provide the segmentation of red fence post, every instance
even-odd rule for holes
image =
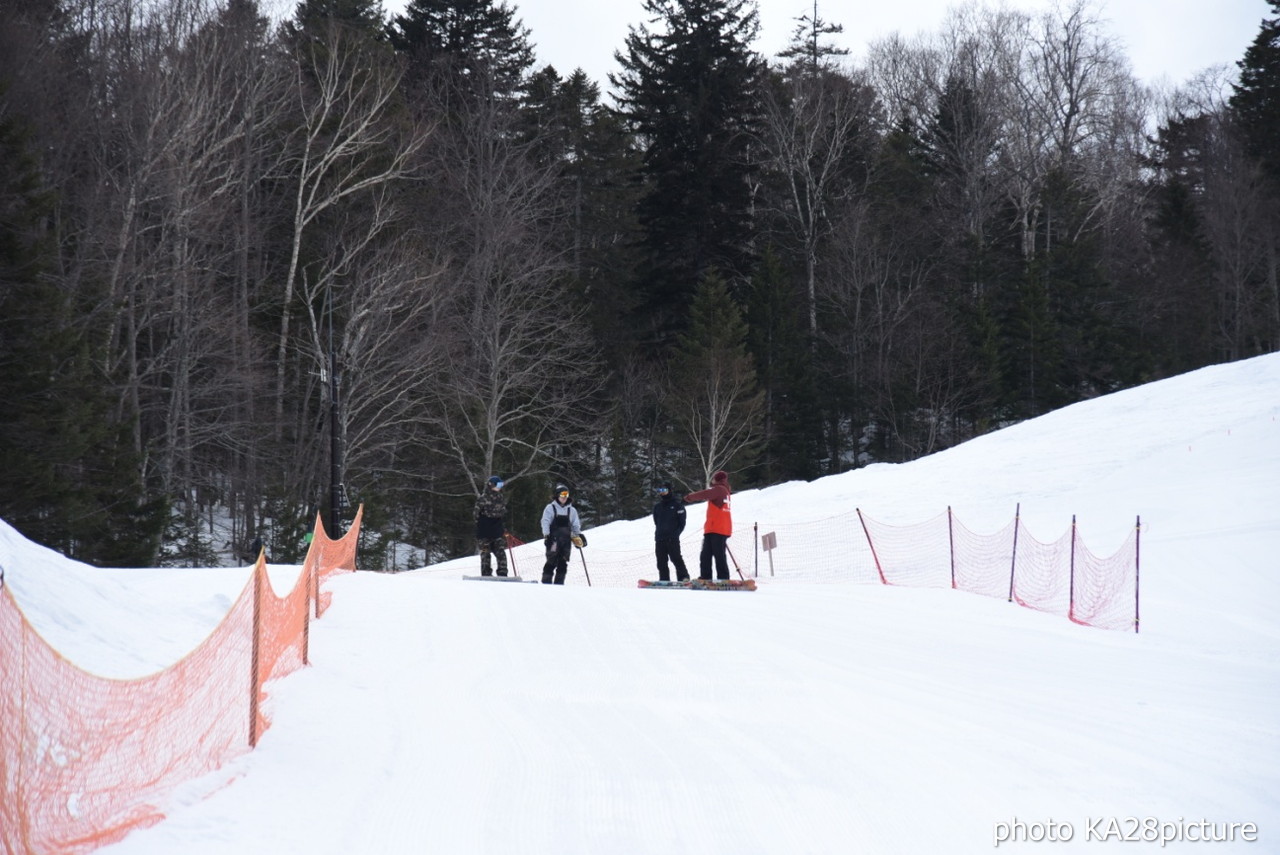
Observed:
[[[876,568],[882,584],[888,584],[866,524],[860,509],[856,507],[856,511],[868,542]]]

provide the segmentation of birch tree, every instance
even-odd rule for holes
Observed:
[[[276,422],[283,424],[288,355],[291,344],[295,297],[306,261],[303,246],[325,214],[339,205],[352,204],[363,194],[385,193],[390,185],[408,178],[426,133],[412,129],[406,132],[391,114],[397,105],[402,71],[395,62],[358,32],[348,31],[331,21],[324,25],[323,40],[301,40],[297,62],[300,125],[286,169],[293,188],[288,262],[283,273],[282,304],[276,358]],[[330,282],[336,271],[364,250],[387,220],[371,219],[362,235],[320,271],[312,274],[312,292]]]
[[[762,140],[768,166],[778,178],[782,187],[781,214],[797,241],[804,263],[807,325],[811,336],[817,335],[818,323],[816,288],[820,244],[830,235],[839,199],[856,189],[861,163],[862,134],[871,135],[874,122],[874,96],[866,86],[804,56],[785,69],[776,85],[768,88],[763,103]]]
[[[430,384],[423,421],[424,443],[450,462],[450,475],[429,488],[443,494],[470,495],[491,472],[502,471],[509,481],[549,471],[564,444],[591,440],[596,425],[593,397],[601,385],[595,348],[582,317],[587,307],[574,301],[568,288],[569,260],[546,231],[558,221],[555,168],[537,164],[528,144],[519,142],[510,105],[493,97],[465,102],[454,99],[454,120],[434,138],[428,167],[439,180],[436,216],[447,265],[440,278],[449,298],[444,310],[449,322],[438,331],[444,348],[442,371]]]
[[[680,474],[686,485],[707,484],[715,470],[740,468],[750,462],[761,435],[764,400],[757,386],[754,366],[745,346],[747,328],[722,279],[713,273],[704,278],[694,295],[688,332],[681,336],[670,370],[664,405],[674,423],[681,448],[689,453],[692,465],[680,466]]]

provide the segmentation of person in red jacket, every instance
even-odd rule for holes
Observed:
[[[727,472],[718,470],[713,474],[709,488],[685,495],[685,503],[708,501],[702,546],[700,554],[700,579],[711,580],[712,563],[714,559],[717,579],[728,580],[730,576],[726,555],[727,541],[732,532],[732,523],[730,505],[731,492]]]

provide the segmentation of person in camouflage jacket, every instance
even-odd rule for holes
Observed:
[[[481,576],[492,576],[491,553],[496,554],[497,576],[508,576],[505,528],[506,498],[502,491],[505,481],[499,476],[494,475],[489,478],[484,489],[475,504],[475,532],[477,547],[481,560]]]

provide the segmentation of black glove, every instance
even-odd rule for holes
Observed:
[[[544,547],[549,548],[552,544],[553,538],[549,535],[544,538]]]

